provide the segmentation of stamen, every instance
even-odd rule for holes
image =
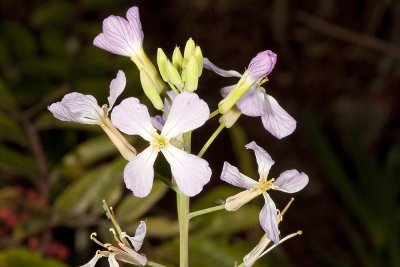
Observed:
[[[281,214],[282,218],[283,216],[291,205],[293,203],[294,199],[293,196],[288,203],[282,211]]]
[[[117,237],[116,232],[113,228],[110,228],[109,231],[111,231],[113,234],[114,238],[117,242],[118,243],[122,243],[120,239]]]
[[[301,235],[302,233],[302,231],[300,230],[287,236],[281,239],[279,243],[277,244],[275,244],[270,247],[259,256],[258,259],[260,258],[269,252],[274,248],[286,241],[298,235]]]
[[[94,238],[98,235],[96,234],[98,233],[94,232],[90,235],[90,239],[92,240],[97,244],[107,249],[106,244],[101,243],[97,238]]]

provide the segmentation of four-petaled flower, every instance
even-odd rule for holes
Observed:
[[[150,116],[146,106],[142,105],[137,98],[128,98],[122,101],[121,104],[115,107],[111,116],[112,122],[118,129],[127,134],[132,135],[139,135],[144,139],[149,142],[150,146],[140,153],[127,164],[124,171],[124,180],[126,185],[133,193],[136,197],[143,197],[148,195],[152,187],[154,172],[153,165],[160,150],[170,165],[173,178],[174,178],[179,189],[187,196],[193,196],[199,193],[205,184],[210,180],[211,174],[211,170],[207,161],[196,156],[188,153],[175,146],[175,144],[181,142],[181,134],[188,132],[199,127],[205,123],[208,119],[210,112],[207,104],[196,95],[198,94],[185,92],[176,96],[173,102],[166,121],[160,135],[152,125]]]
[[[265,89],[255,82],[254,81],[245,93],[237,100],[236,105],[238,107],[242,114],[253,117],[261,116],[262,121],[264,128],[274,136],[280,139],[289,135],[296,129],[296,122],[278,103],[272,96],[266,94]],[[269,74],[272,70],[276,61],[276,55],[272,52],[268,50],[260,53],[252,60],[248,68],[243,75],[243,77],[252,77],[252,80],[259,79]],[[232,70],[228,71],[221,69],[213,64],[208,59],[204,59],[204,67],[211,70],[220,75],[226,77],[242,77],[240,73]],[[221,91],[222,96],[226,98],[237,88],[237,85],[233,85],[222,88]]]
[[[225,209],[229,211],[234,211],[250,201],[254,198],[262,194],[265,200],[265,204],[260,213],[259,217],[261,225],[270,240],[272,240],[275,244],[279,242],[278,220],[280,220],[275,204],[267,192],[270,189],[278,190],[289,193],[294,193],[299,191],[305,187],[309,180],[308,176],[293,169],[282,172],[277,179],[268,179],[268,174],[270,169],[274,162],[268,153],[253,141],[245,146],[248,149],[252,149],[255,153],[258,166],[259,178],[258,182],[240,173],[238,169],[227,162],[224,163],[223,169],[221,175],[222,180],[238,187],[243,188],[247,190],[239,193],[226,199]]]

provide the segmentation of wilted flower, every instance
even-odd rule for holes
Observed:
[[[251,61],[249,65],[247,70],[243,74],[243,75],[236,71],[232,70],[227,71],[222,69],[218,67],[212,63],[206,58],[204,58],[203,63],[204,68],[211,70],[220,75],[224,77],[241,77],[238,83],[232,87],[232,89],[226,97],[219,103],[218,108],[221,114],[225,114],[243,95],[253,84],[268,76],[273,69],[275,65],[277,57],[276,54],[269,50],[267,50],[257,54]]]
[[[227,162],[225,162],[221,175],[221,179],[233,185],[246,189],[246,190],[239,193],[226,199],[225,209],[229,211],[234,211],[238,209],[243,205],[247,203],[256,197],[262,194],[265,200],[265,204],[259,215],[260,223],[267,235],[267,237],[275,243],[279,243],[278,216],[278,211],[273,201],[270,197],[267,191],[271,189],[277,190],[289,193],[294,193],[299,191],[305,187],[309,179],[305,173],[301,173],[293,169],[282,172],[277,179],[268,179],[268,174],[270,169],[274,162],[268,153],[253,141],[245,146],[248,149],[252,149],[255,153],[258,166],[258,170],[260,177],[258,182],[240,173],[238,169]]]
[[[51,104],[48,108],[57,119],[64,121],[78,122],[84,124],[95,124],[100,125],[105,132],[124,157],[129,160],[131,158],[136,155],[136,151],[126,140],[116,128],[112,125],[108,115],[114,104],[117,98],[123,91],[126,85],[126,78],[123,71],[118,71],[116,78],[111,81],[110,86],[110,95],[108,98],[108,105],[99,106],[96,99],[92,96],[75,92],[65,95],[61,101]]]
[[[150,146],[140,153],[127,164],[124,171],[124,178],[126,186],[131,190],[135,196],[142,197],[147,196],[151,190],[154,176],[154,172],[153,165],[160,150],[170,164],[172,174],[180,190],[187,196],[193,196],[199,193],[205,184],[210,180],[211,172],[207,161],[180,149],[175,146],[176,138],[183,133],[191,131],[203,125],[207,120],[210,113],[207,104],[194,93],[183,92],[175,97],[165,123],[160,134],[157,131],[151,123],[151,118],[146,107],[140,103],[138,99],[134,98],[125,99],[121,104],[115,107],[111,117],[113,123],[118,129],[127,134],[134,135],[139,135],[149,142]]]

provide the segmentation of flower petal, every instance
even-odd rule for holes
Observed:
[[[121,233],[120,238],[120,239],[125,238],[127,238],[131,243],[135,250],[136,251],[138,251],[141,247],[146,234],[147,226],[146,228],[146,223],[143,221],[141,221],[140,224],[136,230],[134,238],[128,235],[124,232]]]
[[[96,253],[94,257],[87,263],[79,267],[94,267],[98,260],[104,256],[98,253]]]
[[[151,117],[152,126],[153,125],[157,130],[161,131],[165,123],[165,116],[163,115],[157,115],[153,117]]]
[[[222,180],[232,185],[246,189],[250,189],[252,187],[256,186],[258,183],[254,180],[247,176],[241,173],[240,172],[236,167],[232,165],[227,162],[224,162],[223,169],[221,175],[221,180]]]
[[[109,266],[112,267],[119,267],[119,265],[116,259],[115,260],[116,253],[111,253],[108,257]]]
[[[110,84],[110,96],[108,97],[109,109],[110,111],[114,105],[116,100],[121,93],[122,93],[125,88],[126,84],[126,77],[124,72],[120,70],[119,70],[115,79],[112,80]]]
[[[146,106],[140,103],[137,98],[130,97],[122,101],[119,105],[115,106],[111,115],[111,119],[113,124],[121,131],[127,134],[132,135],[139,135],[146,140],[150,142],[153,138],[153,135],[156,131],[151,122],[150,116]]]
[[[135,40],[135,42],[138,47],[142,47],[142,44],[144,36],[142,29],[142,26],[140,20],[139,11],[138,7],[134,6],[129,9],[126,14],[129,24],[132,36],[132,40]]]
[[[265,108],[267,104],[267,96],[265,93],[264,89],[255,85],[254,85],[250,87],[250,88],[239,100],[236,104],[240,111],[245,115],[255,117],[263,115],[265,112]]]
[[[180,134],[197,128],[203,125],[208,119],[210,112],[208,105],[204,101],[199,98],[197,94],[193,93],[183,92],[175,97],[175,98],[162,131],[161,135],[168,138],[173,138]]]
[[[260,179],[266,179],[268,175],[270,169],[274,163],[275,163],[267,152],[253,141],[245,146],[246,149],[251,149],[254,151],[256,158],[258,166],[258,170],[260,177]]]
[[[211,62],[208,58],[204,58],[203,61],[203,67],[214,72],[219,75],[225,77],[241,77],[242,75],[238,72],[234,70],[224,70],[218,67]]]
[[[187,196],[194,196],[201,192],[203,186],[209,182],[211,175],[211,170],[207,161],[177,148],[172,145],[168,145],[165,149],[161,150],[171,167],[171,171],[174,178],[180,190]]]
[[[278,190],[289,193],[293,193],[297,192],[301,190],[308,184],[309,180],[308,176],[304,173],[303,172],[301,173],[296,170],[292,169],[293,170],[288,170],[281,173],[280,175],[274,183],[275,186],[278,186],[277,190]]]
[[[264,115],[262,115],[262,122],[264,126],[271,134],[279,139],[283,138],[291,134],[295,130],[296,126],[296,122],[293,117],[290,116],[278,103],[273,97],[267,95],[267,100],[266,111]]]
[[[274,67],[277,59],[277,55],[271,51],[270,50],[266,50],[257,54],[251,61],[248,68],[246,72],[248,73],[248,77],[254,82],[258,81],[261,78],[265,77],[270,74]]]
[[[68,109],[60,102],[55,102],[57,103],[54,103],[49,106],[48,105],[48,109],[54,116],[54,117],[62,121],[65,121],[78,122],[74,116],[70,114]]]
[[[271,199],[267,193],[264,193],[265,204],[259,215],[260,223],[262,227],[266,233],[267,237],[271,240],[276,244],[280,243],[279,242],[279,236],[278,223],[277,210],[275,204],[272,199]]]
[[[84,95],[80,93],[73,92],[68,94],[63,97],[61,103],[68,111],[71,117],[74,121],[85,124],[100,124],[104,112],[99,106],[96,99],[90,95]]]
[[[127,188],[131,190],[136,197],[143,197],[147,196],[150,192],[152,187],[154,176],[154,171],[153,166],[158,153],[156,149],[150,146],[135,157],[127,164],[124,170],[124,180]]]

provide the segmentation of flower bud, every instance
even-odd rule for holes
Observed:
[[[196,46],[194,55],[197,61],[198,65],[198,76],[200,77],[202,73],[203,67],[203,57],[201,49],[199,46]]]
[[[220,124],[224,124],[226,128],[229,128],[233,126],[240,116],[241,114],[240,110],[235,106],[233,106],[229,111],[221,116],[219,120]]]
[[[168,78],[173,84],[179,88],[182,88],[182,84],[183,84],[181,77],[178,71],[169,60],[168,62],[167,60],[166,65],[166,73],[168,77]]]
[[[140,79],[144,92],[151,102],[156,109],[161,110],[163,107],[163,103],[161,97],[159,96],[158,89],[155,83],[150,77],[144,70],[140,70]]]
[[[184,51],[184,57],[185,59],[189,59],[195,52],[195,44],[192,38],[191,38],[187,41]]]
[[[185,69],[185,75],[186,75],[184,91],[193,92],[197,89],[198,85],[198,73],[199,73],[197,60],[196,59],[194,55],[192,55],[189,60],[187,65]]]
[[[242,77],[237,84],[232,90],[224,99],[220,101],[218,105],[218,109],[221,114],[225,114],[226,113],[231,109],[247,90],[251,87],[254,82],[248,79],[247,80],[245,76],[242,76]]]
[[[166,65],[168,61],[168,59],[164,52],[161,48],[158,48],[157,53],[157,64],[161,75],[163,80],[166,82],[168,82],[169,81],[166,68]]]
[[[179,47],[176,46],[173,52],[172,58],[172,62],[173,64],[176,69],[180,69],[182,68],[182,64],[183,58],[182,54],[179,48]]]

